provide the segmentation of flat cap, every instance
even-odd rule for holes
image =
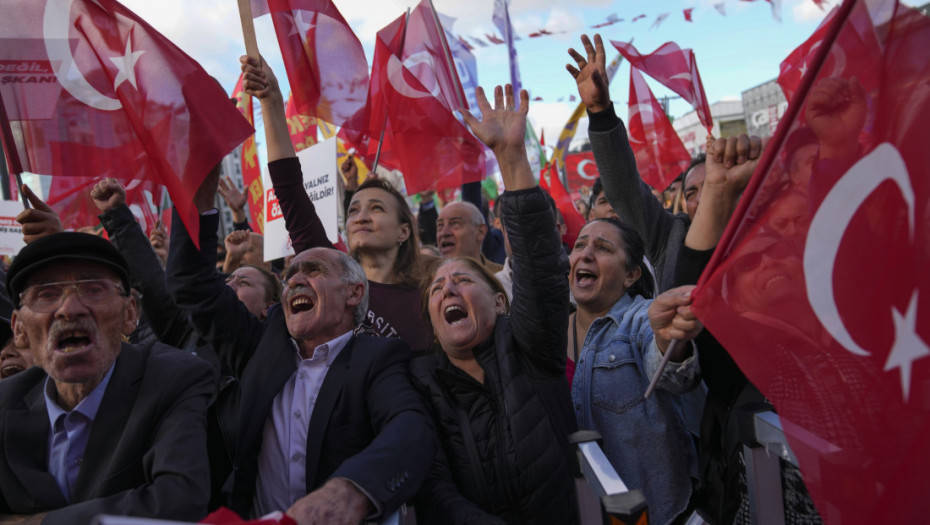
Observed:
[[[15,309],[20,307],[20,294],[24,291],[29,275],[40,268],[59,261],[92,261],[110,267],[120,278],[127,292],[131,288],[129,265],[117,249],[107,240],[95,235],[75,232],[61,232],[38,239],[27,245],[15,256],[6,276],[6,286]]]

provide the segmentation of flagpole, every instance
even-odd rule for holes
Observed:
[[[30,208],[28,200],[21,190],[23,185],[21,175],[23,170],[21,161],[12,132],[11,126],[2,97],[2,93],[0,93],[0,127],[2,127],[2,141],[6,155],[9,160],[9,165],[17,181],[17,188],[26,210]],[[4,184],[5,194],[9,191],[9,181],[7,177],[4,177],[3,184]]]
[[[258,47],[257,42],[251,8],[251,0],[238,0],[238,5],[245,46],[247,55],[252,58],[261,63],[261,59]]]
[[[456,101],[460,108],[468,109],[468,104],[464,96],[463,88],[459,77],[446,39],[444,30],[442,26],[432,0],[429,0],[432,15],[439,34],[445,58],[448,65],[451,69],[452,76],[456,83],[456,88],[455,93]]]
[[[500,0],[504,6],[506,25],[506,31],[505,38],[508,48],[508,60],[511,77],[511,85],[516,92],[514,94],[514,108],[519,109],[520,94],[518,88],[522,88],[522,86],[517,86],[515,75],[514,52],[511,21],[510,21],[508,0]]]
[[[651,380],[644,395],[645,400],[649,398],[654,390],[668,363],[672,354],[677,348],[681,341],[673,338],[670,343],[657,370]]]
[[[371,172],[378,176],[376,171],[378,164],[385,134],[385,130],[387,123],[387,112],[385,112],[384,120],[382,124],[382,127],[374,161],[371,170]],[[409,7],[405,15],[404,24],[402,31],[399,53],[401,62],[403,61],[403,54],[405,43],[407,26],[411,10]]]

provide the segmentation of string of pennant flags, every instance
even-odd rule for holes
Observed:
[[[469,35],[456,35],[457,40],[470,51],[474,49],[506,44],[505,38],[494,34],[485,32],[481,36]],[[591,29],[599,29],[628,21],[616,13],[612,13],[603,21],[587,27]],[[778,22],[782,22],[782,6],[783,0],[762,0],[770,5],[773,18]],[[569,31],[552,31],[542,28],[528,34],[527,38],[537,38],[569,33]],[[656,30],[671,16],[673,12],[663,12],[656,15],[648,30]],[[710,5],[721,16],[727,16],[727,0]],[[682,9],[683,18],[686,22],[694,23],[694,13],[696,6]],[[639,14],[629,19],[629,23],[633,24],[650,17],[646,14]],[[810,0],[822,10],[829,4],[829,0]],[[730,0],[730,2],[736,1],[751,3],[759,2],[761,0]],[[521,40],[520,35],[513,34],[513,40]]]

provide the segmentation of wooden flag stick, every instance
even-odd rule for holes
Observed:
[[[258,48],[251,8],[251,0],[238,0],[238,4],[245,46],[247,55],[252,58],[261,63],[261,59]]]
[[[648,399],[654,390],[668,363],[672,354],[677,348],[681,341],[673,338],[665,352],[663,358],[644,395],[644,398]]]

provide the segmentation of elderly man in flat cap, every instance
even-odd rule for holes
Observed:
[[[89,524],[93,516],[104,513],[197,521],[205,515],[210,491],[206,444],[206,410],[215,386],[210,364],[181,351],[158,343],[140,347],[121,342],[136,327],[138,304],[129,292],[129,267],[118,251],[108,241],[92,235],[68,232],[40,238],[23,248],[10,267],[6,282],[14,308],[11,323],[16,346],[32,350],[36,366],[0,383],[0,523]]]

